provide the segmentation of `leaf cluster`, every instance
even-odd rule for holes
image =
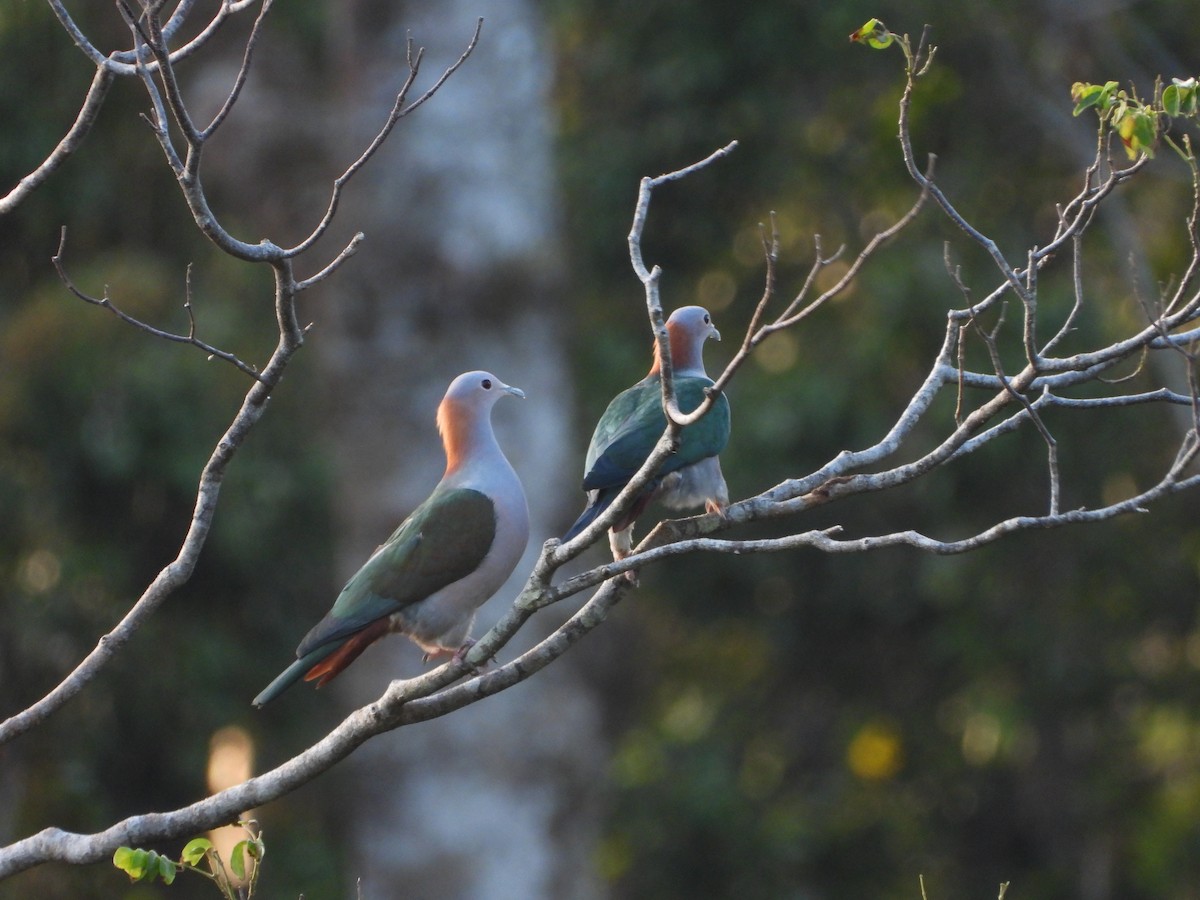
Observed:
[[[114,866],[127,874],[132,882],[153,882],[160,880],[170,886],[180,872],[192,871],[212,881],[227,900],[236,900],[240,897],[253,897],[257,886],[260,862],[265,854],[265,846],[260,832],[256,833],[251,822],[241,822],[249,837],[238,841],[230,851],[230,860],[227,868],[211,840],[203,837],[194,838],[185,845],[177,862],[153,850],[122,846],[115,851],[112,861]],[[244,885],[244,893],[239,893],[238,885]]]
[[[1168,119],[1196,119],[1198,106],[1197,79],[1193,77],[1185,80],[1176,78],[1165,89],[1157,84],[1152,100],[1143,101],[1132,88],[1128,91],[1121,89],[1117,81],[1108,81],[1103,84],[1076,82],[1071,89],[1071,97],[1075,104],[1072,115],[1077,116],[1091,108],[1097,112],[1101,127],[1107,126],[1120,138],[1129,159],[1133,160],[1142,154],[1153,158],[1156,145]],[[1190,158],[1190,151],[1182,150],[1171,141],[1172,146],[1186,158]]]
[[[933,821],[926,808],[929,797],[938,795],[936,789],[948,782],[944,774],[949,767],[931,764],[933,752],[944,753],[950,764],[962,766],[964,759],[972,766],[993,765],[998,768],[1002,765],[1028,779],[1029,772],[1019,773],[1020,769],[1037,765],[1045,774],[1047,764],[1046,757],[1054,754],[1039,753],[1036,746],[1026,735],[1033,734],[1044,746],[1054,744],[1057,740],[1061,709],[1070,702],[1077,712],[1080,705],[1078,698],[1058,698],[1042,705],[1051,707],[1044,720],[1026,728],[1016,727],[1009,729],[1008,721],[1020,719],[1016,713],[1008,714],[1008,707],[1019,708],[1017,701],[1009,701],[1009,695],[1017,695],[1026,689],[1024,683],[1019,680],[1021,673],[1010,675],[1008,671],[1032,667],[1021,664],[1021,639],[1031,641],[1040,637],[1053,638],[1053,653],[1029,654],[1036,659],[1047,659],[1055,665],[1047,665],[1047,677],[1029,681],[1056,685],[1062,683],[1078,684],[1081,678],[1062,678],[1064,657],[1071,662],[1064,650],[1073,641],[1082,650],[1077,668],[1087,665],[1100,669],[1094,647],[1115,644],[1107,634],[1094,641],[1079,642],[1079,633],[1090,623],[1102,618],[1104,604],[1098,590],[1089,591],[1077,585],[1053,580],[1055,560],[1043,560],[1040,565],[1032,565],[1030,559],[1020,559],[1020,565],[980,567],[975,577],[959,579],[950,577],[948,568],[938,566],[935,577],[929,577],[924,585],[915,578],[895,578],[894,574],[911,574],[912,564],[905,571],[892,564],[892,557],[884,557],[882,553],[874,559],[883,561],[870,566],[858,565],[854,570],[840,569],[830,578],[813,577],[814,565],[810,556],[794,554],[788,556],[789,569],[780,569],[773,582],[751,584],[750,580],[731,573],[732,567],[722,562],[719,578],[715,578],[691,591],[680,591],[678,583],[672,585],[670,596],[687,598],[686,616],[680,616],[679,628],[663,629],[685,634],[685,627],[694,628],[696,620],[702,617],[705,603],[711,602],[716,617],[719,603],[720,615],[727,616],[732,600],[750,596],[762,615],[756,616],[738,615],[742,625],[749,620],[757,624],[771,614],[776,618],[762,626],[763,638],[757,643],[750,637],[732,627],[733,623],[722,621],[713,629],[714,637],[737,651],[730,664],[745,665],[748,680],[754,680],[761,689],[762,707],[740,724],[761,729],[758,739],[736,744],[726,752],[728,771],[724,771],[710,761],[719,754],[704,751],[709,750],[727,735],[748,733],[742,729],[729,729],[711,726],[715,720],[719,726],[724,724],[719,717],[721,710],[713,711],[712,691],[664,690],[662,720],[665,734],[673,743],[666,746],[670,753],[662,753],[662,765],[642,765],[638,763],[649,757],[653,760],[655,754],[644,752],[628,754],[626,773],[640,777],[647,772],[652,775],[659,771],[665,773],[662,779],[665,784],[686,789],[689,815],[683,824],[673,823],[668,835],[661,838],[664,851],[679,851],[679,868],[688,870],[700,881],[708,880],[708,871],[704,866],[719,854],[713,852],[705,855],[708,859],[698,860],[694,843],[680,839],[690,822],[695,832],[710,839],[708,843],[713,848],[736,847],[740,852],[729,855],[729,867],[748,872],[753,884],[763,885],[765,879],[764,852],[774,852],[782,862],[778,867],[784,874],[780,877],[779,896],[792,889],[803,880],[812,881],[814,871],[830,872],[837,869],[838,860],[852,860],[856,870],[866,870],[860,860],[876,854],[883,861],[879,866],[891,872],[895,859],[911,859],[915,851],[924,850],[934,844],[931,825],[929,835],[914,834],[912,823],[917,820]],[[898,362],[903,353],[900,341],[903,337],[894,311],[875,296],[872,316],[864,316],[859,313],[841,313],[847,320],[854,319],[859,329],[854,340],[831,340],[829,327],[822,327],[821,340],[840,356],[853,351],[866,357],[868,347],[879,346],[881,351],[871,354],[878,358],[880,368],[876,383],[887,381],[898,385],[895,397],[888,396],[884,391],[862,391],[860,395],[842,388],[846,401],[844,419],[862,424],[865,418],[864,409],[875,392],[883,398],[875,402],[893,412],[896,401],[902,402],[908,387]],[[153,851],[122,847],[114,856],[114,863],[137,880],[162,880],[169,883],[182,868],[191,868],[215,880],[219,861],[207,839],[199,838],[186,845],[178,863]],[[782,427],[777,421],[774,426],[779,433],[791,428],[797,429],[797,445],[803,438],[801,453],[814,458],[821,451],[813,447],[818,439],[812,420],[796,414],[801,391],[812,391],[812,385],[820,378],[809,359],[805,359],[805,385],[794,385],[794,390],[786,393],[778,388],[785,383],[780,377],[774,377],[771,391],[743,406],[748,415],[760,414],[763,407],[772,402],[784,410],[776,418],[788,422]],[[1018,466],[1019,458],[1014,459],[1011,472],[1005,469],[1003,460],[991,457],[975,479],[963,478],[960,494],[971,497],[975,504],[988,483],[998,485],[997,490],[1015,494],[1012,486],[1021,484],[1021,478],[1027,476],[1027,467]],[[712,814],[718,806],[713,800],[720,790],[727,790],[728,808],[732,813],[756,812],[764,807],[770,815],[754,817],[753,821],[765,821],[769,827],[765,835],[774,841],[747,841],[739,846],[730,841],[730,833],[749,819],[745,816],[739,821],[736,815]],[[885,49],[895,42],[903,48],[912,70],[914,57],[907,38],[894,35],[879,21],[873,19],[861,30],[861,42],[874,49]],[[1012,293],[1026,300],[1024,306],[1028,311],[1030,346],[1035,336],[1032,323],[1036,323],[1033,285],[1039,271],[1031,266],[1024,274],[1024,282],[1013,285]],[[1169,100],[1167,91],[1163,91],[1160,100],[1164,111],[1171,109],[1186,110],[1195,107],[1194,90],[1185,82],[1177,82]],[[506,665],[486,676],[487,681],[476,680],[473,688],[469,683],[460,687],[479,692],[471,696],[476,699],[501,688],[496,686],[519,666]],[[795,748],[803,748],[820,742],[836,747],[829,755],[822,775],[827,777],[813,778],[812,773],[819,770],[819,761],[800,756]],[[1138,107],[1127,102],[1120,122],[1130,119],[1129,136],[1143,146],[1152,148],[1154,136],[1138,132],[1138,121],[1130,111],[1137,112]],[[934,615],[942,610],[929,608],[938,604],[961,603],[964,597],[962,584],[971,584],[976,593],[971,599],[972,611],[958,610],[951,616]],[[630,783],[636,785],[638,805],[643,809],[651,808],[655,810],[652,824],[661,830],[663,806],[646,803],[648,789],[643,781],[631,777]],[[236,850],[230,860],[230,869],[236,877],[238,865],[245,873],[247,853],[253,859],[261,858],[262,847],[253,848],[249,842],[243,840],[240,855]],[[892,527],[897,517],[887,510],[880,511],[884,501],[872,504],[871,514],[878,515],[878,523],[870,522],[862,530],[884,531]],[[861,373],[859,366],[847,365],[844,358],[838,360],[839,366],[831,365],[825,377],[832,382],[846,382],[850,369]],[[990,584],[989,580],[1004,582],[1003,589],[1011,593],[1003,598],[1012,602],[996,603],[998,624],[988,621],[986,616],[989,599],[1002,596],[995,584]],[[687,761],[687,755],[678,751],[676,743],[687,742],[698,750],[690,756],[696,763],[695,768],[680,779],[680,759]],[[1101,711],[1119,707],[1126,709],[1132,705],[1128,696],[1113,694],[1114,702],[1108,702],[1108,696],[1100,696],[1095,704]],[[1157,650],[1161,642],[1147,641],[1147,649],[1143,654],[1149,661],[1144,665],[1163,667],[1159,659],[1165,655]],[[998,362],[997,373],[979,377],[967,388],[996,390],[996,380],[1000,375]],[[631,846],[650,849],[644,853],[643,869],[658,869],[651,855],[655,850],[654,843],[630,841]],[[827,483],[822,497],[828,497],[830,487],[841,490],[855,477],[865,483],[869,475],[840,477]],[[1122,101],[1115,84],[1107,100],[1103,96],[1103,85],[1094,105],[1108,103],[1114,111]],[[895,306],[909,308],[915,305],[911,301],[916,291],[893,288],[899,301]],[[952,491],[956,483],[942,478],[939,487],[929,489],[919,499],[921,507],[928,506],[930,490]],[[861,681],[861,698],[858,703],[846,702],[845,694],[856,678]],[[1115,446],[1103,441],[1091,440],[1090,445],[1103,444],[1109,457],[1141,458],[1136,451],[1125,454],[1112,452]],[[847,737],[847,762],[844,766],[836,750],[839,730]],[[813,407],[832,407],[831,394],[813,391]],[[964,818],[972,811],[972,805],[949,796],[947,806],[955,810],[961,809]],[[1078,609],[1056,596],[1053,602],[1029,602],[1034,596],[1043,601],[1051,594],[1060,594],[1068,598],[1080,598]],[[1009,831],[1015,834],[1029,834],[1028,822],[1015,816]],[[834,443],[835,447],[850,446],[856,443],[841,435],[825,435],[819,438]],[[895,268],[896,277],[890,280],[900,281],[902,275],[915,268],[912,259],[907,259]],[[823,795],[827,800],[829,816],[813,815],[814,799],[819,801]],[[1054,815],[1027,815],[1027,819],[1057,823],[1061,822],[1061,815],[1055,807]],[[764,481],[762,460],[756,459],[753,482],[758,490]],[[392,709],[419,710],[430,708],[431,704],[418,705],[429,697],[420,697],[417,704],[405,707],[403,703],[392,703]],[[938,772],[938,785],[921,784],[920,773]],[[1159,435],[1155,432],[1144,436],[1141,432],[1136,435],[1142,445],[1157,444]],[[944,530],[948,527],[944,510],[940,507],[930,514]],[[694,235],[696,221],[685,217],[678,217],[689,237]],[[740,695],[728,704],[730,709],[740,714],[747,706]],[[815,129],[822,146],[835,147],[824,129]],[[879,664],[879,672],[885,676],[877,679],[879,683],[870,683],[874,674],[864,660]],[[944,737],[956,738],[961,734],[963,748],[971,748],[968,755],[959,754],[954,740],[946,741]],[[995,741],[985,741],[982,751],[978,736],[981,730],[978,726],[981,721],[988,727],[982,729],[985,738],[994,732]],[[1068,328],[1064,325],[1061,333],[1077,340],[1083,335],[1079,328]],[[999,685],[991,694],[974,688],[972,682]],[[1042,286],[1043,313],[1053,300],[1050,290]],[[1070,565],[1071,575],[1075,577],[1090,571],[1086,565]],[[907,670],[902,669],[901,655],[915,658],[917,664]],[[981,301],[995,309],[1007,286],[992,298]],[[835,260],[831,258],[813,266],[814,277]],[[875,761],[864,760],[863,747],[874,747]],[[705,654],[702,664],[712,671],[715,654]],[[822,684],[821,678],[827,678],[828,692],[811,691],[812,686]],[[1141,573],[1141,587],[1143,591],[1155,572]],[[1116,479],[1115,492],[1119,497],[1127,494],[1120,479]],[[862,580],[859,591],[847,590],[855,576]],[[994,842],[995,822],[991,820],[988,824],[988,841]],[[771,714],[776,714],[779,727],[763,728],[763,722],[771,723]],[[664,870],[664,880],[677,884],[673,870]],[[1030,628],[1029,623],[1040,621],[1059,627]],[[1109,749],[1116,741],[1095,741],[1097,748]],[[1041,364],[1045,361],[1037,354],[1031,353],[1030,365]],[[891,806],[892,812],[879,812],[881,798]],[[962,783],[974,786],[982,780],[963,776]],[[1035,494],[1026,502],[1022,501],[1021,508],[1027,508],[1039,499]],[[773,666],[764,665],[763,661],[774,648]],[[836,592],[836,596],[821,598],[818,592],[824,590]],[[1142,481],[1125,472],[1117,472],[1134,483]],[[1028,584],[1021,588],[1019,578],[1027,571]],[[1161,613],[1166,601],[1159,600],[1153,607]],[[175,836],[197,832],[201,827],[193,827]],[[803,434],[791,422],[800,422],[807,431]],[[981,302],[972,300],[971,318]],[[1010,790],[996,792],[1007,799],[1013,794]],[[895,678],[896,672],[907,672],[908,679]],[[652,134],[645,128],[642,140],[649,141]],[[889,779],[904,790],[890,790]],[[1134,155],[1148,156],[1149,151],[1140,148]],[[1099,729],[1074,729],[1094,735]],[[1010,742],[1005,737],[1006,729],[1011,730],[1014,736]],[[783,869],[787,866],[795,866],[800,875]],[[945,714],[934,715],[933,710],[936,704]],[[1080,742],[1077,738],[1067,734],[1076,748]],[[1033,405],[1025,405],[1025,413],[1033,414]],[[1172,651],[1171,658],[1183,658],[1181,652]],[[811,525],[820,525],[810,515],[806,520]],[[1077,753],[1072,759],[1072,768],[1084,768],[1073,763],[1079,758]],[[1001,631],[1001,626],[1011,626],[1009,635]],[[878,598],[871,606],[863,597]],[[937,744],[936,749],[930,749],[921,742],[927,740],[929,745]],[[1104,693],[1102,684],[1093,692],[1100,695]],[[836,33],[839,39],[846,33],[843,27]],[[942,596],[932,589],[942,584]],[[1099,479],[1079,478],[1081,484]],[[677,83],[677,79],[664,77],[664,82]],[[965,364],[959,359],[958,370],[961,374]],[[943,665],[939,672],[936,667],[939,656]],[[1158,557],[1157,553],[1146,552],[1145,557]],[[466,695],[469,690],[460,690],[456,697]],[[838,413],[824,412],[832,420]],[[753,834],[749,829],[741,828],[742,834]],[[696,893],[702,893],[705,887],[697,885]],[[1078,676],[1078,671],[1070,671],[1068,666],[1068,675]],[[1062,828],[1062,831],[1073,832],[1081,829]],[[959,464],[960,471],[969,461],[965,460]],[[1019,688],[1008,688],[1009,683],[1017,683]],[[904,759],[912,760],[906,771]],[[766,683],[768,678],[778,678],[777,682]],[[782,336],[774,340],[778,344],[786,339]],[[662,679],[669,689],[673,686],[668,680]],[[1038,704],[1028,704],[1036,713]],[[1011,610],[1019,610],[1019,615],[1011,616]],[[1069,313],[1068,323],[1074,319],[1074,313]],[[711,122],[704,121],[705,128],[711,128]],[[930,563],[927,571],[934,572],[934,566]],[[934,619],[939,620],[936,627],[929,621]],[[1050,353],[1045,343],[1039,347]],[[932,733],[938,740],[925,738]],[[855,309],[847,304],[842,310]],[[839,718],[822,719],[821,715]],[[1102,129],[1105,121],[1113,121],[1102,117]],[[768,584],[768,589],[761,589],[763,583]],[[1032,813],[1046,812],[1035,808]],[[112,849],[110,844],[105,851],[105,855]],[[1019,384],[1021,391],[1029,386]],[[937,733],[939,728],[945,731],[944,735]],[[819,786],[814,787],[813,781],[820,781]],[[872,636],[871,625],[877,626]],[[711,743],[703,741],[711,735]],[[202,866],[208,866],[208,873],[204,872]],[[1006,271],[1011,274],[1013,270],[1006,266]],[[986,515],[991,516],[991,504]],[[1000,578],[996,571],[1002,572],[1004,577]],[[958,694],[946,697],[951,691]],[[800,695],[807,690],[807,698]],[[817,256],[822,256],[818,245]],[[1118,606],[1116,599],[1110,605]],[[1039,621],[1039,615],[1048,617]],[[586,627],[595,627],[585,621]],[[1127,152],[1131,143],[1126,143]],[[624,177],[623,172],[616,180]],[[727,777],[731,773],[736,777]]]
[[[1167,688],[1122,664],[1160,619],[1172,619],[1170,660],[1194,629],[1185,589],[1194,552],[1159,554],[1155,540],[1194,542],[1196,532],[1168,509],[1127,528],[1080,530],[1075,541],[1017,539],[965,557],[922,560],[889,551],[841,561],[800,553],[733,566],[701,556],[659,581],[648,568],[633,630],[641,645],[621,659],[624,679],[635,656],[646,673],[628,692],[631,724],[616,744],[616,807],[601,855],[606,872],[627,896],[678,897],[709,893],[780,897],[798,892],[909,896],[895,888],[907,866],[928,864],[933,897],[964,891],[982,869],[1013,876],[1027,896],[1064,896],[1086,843],[1101,832],[1127,850],[1136,815],[1161,824],[1156,792],[1135,791],[1129,748],[1142,724],[1121,719],[1121,695],[1131,689],[1173,698],[1183,679]],[[977,302],[992,288],[957,233],[921,217],[918,238],[862,276],[855,300],[829,306],[817,327],[772,337],[763,349],[792,349],[771,373],[743,370],[730,390],[736,432],[722,463],[733,484],[761,485],[765,470],[868,444],[922,374],[941,285],[944,231]],[[1033,96],[1061,97],[1072,76],[1039,85],[1034,64],[998,76],[988,56],[1030,59],[1052,41],[1012,28],[965,26],[977,44],[947,40],[951,14],[934,17],[949,65],[930,70],[913,109],[917,147],[938,152],[937,181],[1001,247],[1025,246],[1032,225],[1042,241],[1057,221],[1053,200],[1077,189],[1072,151],[1080,131],[1061,101],[1053,115],[1062,127],[1032,127]],[[830,218],[865,193],[890,212],[885,180],[864,156],[873,123],[894,164],[894,90],[865,91],[856,77],[857,102],[842,105],[816,39],[797,66],[795,33],[764,44],[759,59],[781,44],[794,62],[790,81],[772,81],[765,101],[731,69],[721,82],[730,107],[755,109],[797,82],[805,89],[764,133],[718,129],[710,93],[654,108],[636,121],[673,125],[701,109],[715,138],[735,137],[746,148],[788,146],[799,178],[793,198],[782,184],[759,205],[780,204],[784,235]],[[911,491],[874,494],[869,502],[805,514],[806,523],[876,531],[913,518],[939,534],[983,526],[996,509],[1029,509],[1041,501],[1041,482],[1030,478],[1027,463],[1041,451],[1029,432],[974,459],[963,458]],[[1089,485],[1110,491],[1151,478],[1158,449],[1176,440],[1165,420],[1116,411],[1088,418],[1046,413],[1071,473],[1063,505],[1096,502]],[[1120,285],[1130,247],[1103,245],[1115,211],[1078,243],[1092,256],[1078,284],[1091,316],[1074,316],[1069,246],[1056,253],[1060,266],[1035,272],[1042,314],[1073,323],[1062,344],[1080,348],[1107,343],[1117,322],[1144,318]],[[1166,894],[1189,879],[1194,863],[1162,863],[1195,829],[1162,826],[1161,856],[1137,862],[1163,879],[1155,885],[1122,864],[1118,892]],[[681,273],[716,267],[724,247],[689,228],[690,246],[669,246],[659,230],[654,256],[665,264],[664,290],[681,292]],[[901,39],[876,18],[855,33],[866,48],[887,50]],[[872,733],[890,737],[878,755],[897,769],[855,763],[853,749]],[[1159,189],[1148,165],[1138,165],[1146,175],[1126,197],[1140,205]],[[713,210],[733,207],[701,178],[687,184]],[[1041,783],[1069,783],[1076,805],[1026,788]],[[592,82],[589,109],[612,110],[604,84]],[[608,180],[621,161],[605,159],[588,171],[595,184]],[[820,143],[804,144],[785,129],[803,119]],[[747,299],[740,293],[736,304],[715,313],[724,333]],[[690,59],[732,40],[714,27],[711,45],[689,48]],[[844,115],[827,119],[805,102],[816,96]],[[586,360],[577,367],[584,386],[604,367]],[[804,247],[784,247],[781,282]],[[1183,197],[1158,219],[1183,220]],[[822,31],[844,46],[849,24]],[[838,165],[855,162],[841,197]],[[625,285],[599,292],[605,311]],[[755,287],[735,258],[725,269]],[[646,58],[670,59],[670,49],[657,44]],[[1011,300],[1005,336],[1021,318]],[[804,169],[826,147],[822,172]],[[748,193],[756,178],[749,173],[737,182]],[[1139,376],[1153,385],[1155,370],[1147,365]],[[627,103],[638,84],[611,100]],[[991,365],[968,354],[965,367]],[[661,145],[656,160],[677,158]],[[1028,139],[1004,142],[1009,129]]]

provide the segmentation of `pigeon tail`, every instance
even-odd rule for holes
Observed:
[[[388,633],[390,629],[390,621],[386,618],[376,620],[335,648],[333,652],[313,665],[303,676],[305,681],[316,681],[316,687],[322,687],[346,668],[371,644]]]
[[[608,509],[624,487],[620,485],[611,489],[597,491],[594,499],[590,500],[588,506],[562,538],[562,542],[567,542],[577,535]],[[644,511],[656,494],[659,486],[659,480],[654,480],[651,485],[634,499],[627,510],[609,527],[613,533],[626,531]]]
[[[335,652],[338,648],[338,644],[331,643],[314,650],[294,662],[274,679],[251,703],[256,708],[260,708],[278,696],[302,678],[308,670]]]
[[[591,501],[575,522],[562,537],[562,543],[568,542],[580,533],[607,509],[616,495],[612,494],[605,495],[605,492],[597,492],[597,496]]]

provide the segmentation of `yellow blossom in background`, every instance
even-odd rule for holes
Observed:
[[[851,772],[859,778],[868,781],[885,781],[895,776],[903,764],[903,748],[899,732],[891,725],[876,720],[867,722],[858,731],[848,745],[846,753],[846,763]]]

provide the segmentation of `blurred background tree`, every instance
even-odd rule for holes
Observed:
[[[596,889],[613,897],[916,897],[922,872],[931,897],[991,896],[1003,880],[1022,898],[1200,896],[1200,725],[1195,714],[1200,645],[1196,587],[1200,540],[1190,497],[1135,520],[1015,537],[978,553],[943,560],[897,549],[864,556],[691,557],[644,571],[641,591],[578,652],[588,692],[597,692],[605,728],[576,817],[602,816],[592,859],[545,897]],[[1074,80],[1136,82],[1194,74],[1195,19],[1179,3],[951,5],[943,0],[865,5],[768,0],[752,4],[547,0],[537,8],[557,62],[554,92],[565,262],[559,295],[493,302],[491,336],[540,309],[570,340],[576,457],[606,399],[643,373],[648,354],[642,298],[624,247],[638,179],[699,158],[735,137],[741,149],[717,167],[657,194],[646,257],[663,264],[665,305],[706,304],[728,339],[741,333],[762,284],[758,224],[777,209],[784,239],[780,284],[795,286],[811,259],[811,233],[853,246],[912,201],[895,142],[898,57],[851,48],[845,36],[872,15],[913,34],[930,21],[940,53],[913,109],[917,151],[938,153],[938,182],[1010,250],[1036,242],[1053,227],[1054,203],[1073,195],[1094,136],[1090,121],[1069,117]],[[0,226],[0,681],[4,713],[25,707],[73,665],[172,551],[186,523],[198,467],[240,392],[239,376],[180,348],[151,341],[66,295],[47,261],[66,222],[78,282],[112,285],[136,311],[181,318],[182,267],[197,263],[200,324],[240,353],[257,354],[240,295],[265,288],[201,244],[137,112],[145,102],[134,84],[118,84],[83,152]],[[227,483],[216,528],[195,579],[97,686],[50,725],[0,750],[0,838],[55,824],[91,829],[127,812],[172,806],[201,794],[209,737],[232,722],[254,734],[262,757],[276,758],[333,723],[347,708],[322,695],[265,723],[245,703],[294,648],[297,610],[323,611],[340,581],[336,457],[328,412],[349,402],[313,358],[296,367]],[[953,229],[929,213],[872,265],[849,302],[834,304],[801,330],[772,338],[732,387],[735,435],[722,460],[736,499],[877,439],[926,373],[954,295],[941,259]],[[1045,486],[1026,482],[1037,436],[1022,435],[948,468],[934,481],[810,514],[811,523],[886,530],[899,520],[948,538],[998,516],[1040,508]],[[44,6],[20,3],[0,13],[0,185],[34,166],[74,114],[76,96],[56,86],[89,70]],[[1186,258],[1187,171],[1165,156],[1101,221],[1091,237],[1112,262],[1088,274],[1114,324],[1140,312],[1125,286],[1131,267],[1148,293]],[[266,811],[269,895],[339,896],[361,871],[362,834],[349,841],[343,798],[363,785],[340,770]],[[1124,494],[1157,470],[1181,427],[1168,413],[1055,419],[1072,474],[1064,505]],[[353,76],[338,16],[318,2],[277,9],[284,79],[301,59],[313,83]],[[125,887],[111,867],[43,867],[0,887],[0,896],[113,897]],[[310,173],[314,194],[324,196],[311,145],[297,140],[257,149],[249,165]],[[991,262],[957,242],[967,283],[990,287]],[[1104,445],[1112,466],[1093,472],[1071,446]],[[549,721],[573,701],[565,691],[541,710]],[[565,528],[580,498],[567,490],[559,511]],[[171,896],[208,895],[180,880]],[[296,210],[263,208],[273,222]],[[533,111],[513,108],[514,128]]]
[[[647,571],[638,599],[621,615],[623,677],[614,683],[613,811],[598,860],[618,897],[915,897],[920,872],[932,897],[988,896],[1004,880],[1022,897],[1196,897],[1200,838],[1200,726],[1194,713],[1199,652],[1195,501],[1179,498],[1142,519],[1062,534],[1025,535],[962,558],[926,558],[901,549],[860,557],[797,553],[731,565],[720,556]],[[641,359],[640,320],[616,308],[611,298],[636,293],[622,242],[636,176],[659,172],[736,137],[741,148],[721,167],[657,195],[647,257],[663,264],[665,306],[704,302],[727,334],[738,334],[760,289],[759,221],[777,209],[784,240],[781,285],[797,285],[811,258],[811,233],[852,249],[911,202],[896,143],[896,57],[850,54],[845,36],[872,15],[915,36],[928,21],[940,51],[913,109],[916,151],[938,153],[937,183],[1010,253],[1046,238],[1095,143],[1091,120],[1069,117],[1073,81],[1119,79],[1149,93],[1156,77],[1192,75],[1194,24],[1169,3],[976,5],[968,13],[947,3],[692,5],[685,16],[666,3],[563,2],[553,4],[561,46],[562,169],[571,215],[572,272],[590,324],[577,348],[581,372],[613,372],[611,382],[580,381],[581,409],[597,409]],[[942,262],[945,240],[979,297],[993,284],[992,263],[929,212],[862,277],[853,296],[781,339],[775,336],[733,386],[734,438],[722,458],[735,498],[878,439],[922,378],[940,340],[943,310],[954,295]],[[963,534],[999,510],[1039,509],[1045,487],[1019,461],[1042,452],[1032,433],[947,470],[929,484],[844,505],[807,523],[879,531],[913,519],[935,536]],[[1093,297],[1115,322],[1140,311],[1121,283],[1131,268],[1148,294],[1185,260],[1188,171],[1163,157],[1153,175],[1105,215],[1091,239],[1112,261],[1087,273]],[[1164,413],[1156,417],[1054,418],[1064,447],[1102,445],[1116,474],[1076,468],[1064,504],[1121,494],[1159,465],[1180,424]],[[1069,297],[1069,285],[1042,283],[1043,296]]]
[[[248,358],[261,361],[270,350],[274,330],[271,306],[246,299],[270,295],[270,273],[236,266],[200,239],[140,112],[146,107],[140,87],[126,78],[115,84],[86,147],[0,225],[0,498],[0,606],[7,624],[0,632],[0,679],[5,717],[39,698],[73,668],[175,553],[189,523],[200,468],[245,391],[245,376],[188,348],[155,340],[66,295],[48,263],[59,227],[69,226],[68,260],[74,279],[87,290],[107,285],[126,312],[186,332],[183,276],[188,263],[195,262],[196,316],[202,334]],[[246,712],[230,703],[273,666],[256,648],[274,646],[293,619],[288,604],[325,603],[332,562],[328,462],[318,443],[296,440],[297,429],[316,429],[318,409],[305,400],[317,389],[313,371],[297,368],[253,445],[230,471],[215,528],[193,580],[67,713],[1,750],[0,829],[8,840],[56,822],[82,830],[147,808],[166,809],[203,795],[211,737]],[[1,169],[5,190],[40,161],[74,116],[91,68],[43,4],[17,4],[0,12]],[[1,896],[116,896],[124,877],[96,866],[81,870],[44,868],[0,886]],[[339,848],[322,839],[322,814],[295,818],[296,842],[278,848],[303,885],[333,893]],[[81,20],[102,47],[128,41],[114,12],[95,8]],[[294,736],[295,725],[283,724],[280,737]]]

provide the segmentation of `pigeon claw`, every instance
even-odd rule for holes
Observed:
[[[713,499],[709,499],[705,501],[705,512],[708,514],[714,514],[718,516],[722,522],[728,522],[728,505]]]
[[[453,652],[452,661],[457,664],[463,663],[467,654],[476,643],[473,639],[467,638],[458,649]]]
[[[470,674],[473,676],[481,674],[487,669],[490,663],[495,662],[495,658],[484,660],[480,665],[472,665],[466,662],[466,656],[471,649],[477,642],[473,639],[467,639],[453,654],[452,661],[457,664],[467,664]]]

